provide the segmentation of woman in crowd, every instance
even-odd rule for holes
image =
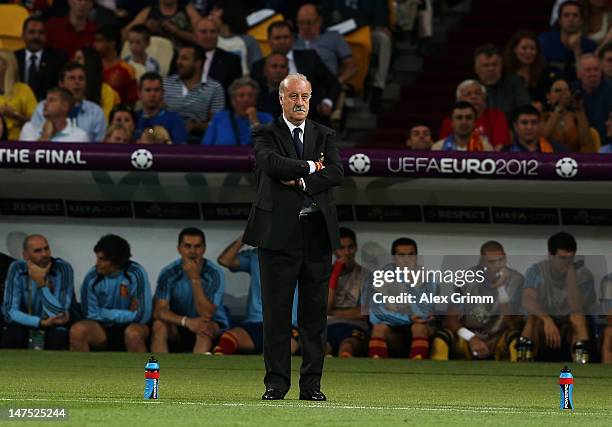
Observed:
[[[134,109],[130,105],[126,104],[119,104],[112,109],[109,120],[109,125],[114,126],[120,126],[126,129],[128,133],[129,137],[129,143],[133,142],[136,125],[136,117]]]
[[[73,59],[81,64],[85,67],[86,71],[87,82],[86,99],[101,106],[108,121],[112,108],[120,102],[119,94],[109,85],[103,81],[103,67],[101,58],[99,54],[94,48],[88,47],[84,47],[76,51]]]
[[[551,71],[546,66],[544,57],[541,53],[540,47],[535,33],[529,30],[519,30],[513,34],[506,46],[503,55],[503,62],[506,73],[515,74],[521,78],[530,94],[531,99],[534,101],[536,108],[541,109],[542,105],[546,100],[546,93],[551,81]]]
[[[6,49],[0,49],[0,113],[5,120],[5,126],[6,136],[8,140],[18,140],[21,128],[24,123],[28,121],[36,108],[37,104],[36,98],[29,86],[26,84],[19,82],[18,64],[14,54],[10,51]]]
[[[255,107],[259,90],[259,85],[252,79],[248,77],[243,77],[234,81],[230,86],[228,90],[230,97],[231,109],[225,109],[218,112],[213,118],[211,123],[206,132],[202,141],[202,145],[236,145],[241,146],[252,145],[251,132],[251,128],[258,125],[271,122],[274,118],[268,113],[262,112],[258,112]]]
[[[583,30],[583,34],[592,40],[600,46],[609,40],[612,35],[610,31],[612,28],[612,4],[607,0],[585,0],[582,2],[584,7]]]
[[[186,4],[177,0],[159,0],[151,6],[143,8],[130,23],[123,30],[123,39],[126,40],[130,28],[135,25],[140,24],[146,25],[149,29],[152,35],[158,35],[169,39],[176,48],[186,43],[193,43],[194,39],[192,29],[195,28],[200,16],[196,9],[190,4]]]
[[[543,137],[549,140],[553,140],[563,144],[571,151],[576,152],[597,152],[599,147],[596,142],[592,137],[588,119],[585,113],[582,99],[578,94],[572,95],[568,83],[563,79],[558,79],[553,82],[547,95],[547,111],[543,112],[541,127],[541,132]]]
[[[248,26],[246,20],[246,12],[243,6],[239,1],[233,0],[217,0],[210,14],[210,18],[212,19],[219,31],[218,43],[218,47],[227,51],[237,54],[241,59],[242,70],[245,75],[249,73],[249,68],[254,62],[262,57],[261,51],[258,44],[254,38],[247,34]]]

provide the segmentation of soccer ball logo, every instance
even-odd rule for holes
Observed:
[[[370,169],[371,163],[370,159],[367,155],[360,153],[351,156],[348,161],[349,165],[349,169],[353,172],[359,174],[363,174],[367,173]]]
[[[565,178],[572,178],[577,175],[578,171],[578,164],[573,158],[567,157],[559,159],[556,163],[555,168],[556,172],[560,177]]]
[[[151,168],[153,164],[153,154],[149,150],[143,149],[138,149],[133,152],[131,156],[131,163],[134,168],[144,170]]]

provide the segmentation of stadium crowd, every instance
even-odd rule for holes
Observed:
[[[368,0],[263,1],[219,0],[151,0],[129,1],[58,0],[54,1],[20,1],[32,14],[23,22],[23,50],[0,49],[0,83],[2,91],[2,139],[28,141],[193,144],[250,146],[250,129],[279,116],[278,83],[289,73],[306,74],[313,86],[311,119],[327,124],[343,116],[346,97],[361,89],[365,75],[357,76],[360,60],[369,68],[365,84],[372,114],[381,112],[383,91],[389,80],[395,39],[409,36],[417,40],[419,48],[426,46],[433,33],[434,16],[442,3],[457,4],[456,0],[403,0],[391,2]],[[540,34],[521,29],[511,36],[504,49],[490,43],[474,47],[474,77],[458,84],[455,105],[448,105],[448,116],[437,130],[420,123],[412,124],[406,148],[425,150],[612,153],[612,7],[607,0],[551,1],[551,30]],[[248,15],[267,6],[283,16],[266,27],[267,40],[255,40],[247,23]],[[372,58],[356,58],[344,32],[364,27],[370,27]]]
[[[485,359],[520,361],[572,359],[580,364],[592,361],[612,363],[612,274],[596,279],[584,259],[577,258],[577,242],[571,234],[560,232],[550,237],[547,244],[547,258],[532,265],[523,274],[510,266],[503,246],[497,240],[482,243],[478,265],[464,267],[476,277],[482,273],[482,280],[465,283],[454,282],[455,293],[469,298],[453,297],[442,306],[433,302],[443,299],[445,282],[423,276],[413,282],[390,281],[383,300],[375,279],[399,269],[416,272],[424,268],[419,257],[417,241],[406,237],[398,238],[391,244],[389,262],[372,271],[356,262],[358,247],[356,233],[343,226],[340,231],[341,246],[336,252],[329,284],[328,299],[327,355],[340,357],[367,356],[374,358],[400,357],[414,360]],[[111,234],[103,236],[94,246],[95,264],[87,273],[80,287],[80,297],[77,303],[72,266],[68,261],[53,257],[48,240],[42,235],[28,235],[23,242],[23,259],[14,261],[3,255],[0,282],[4,284],[2,308],[1,346],[5,348],[68,349],[75,351],[105,350],[161,353],[175,351],[228,355],[236,353],[258,354],[262,352],[263,328],[259,263],[256,249],[245,248],[241,238],[236,239],[217,257],[218,265],[206,257],[206,237],[199,228],[182,229],[178,237],[177,248],[180,257],[161,269],[153,295],[147,272],[139,263],[131,259],[130,244],[122,237]],[[230,315],[224,303],[225,285],[224,271],[218,264],[233,272],[245,272],[251,277],[244,315],[239,322]],[[293,305],[292,353],[299,352],[300,316],[297,312],[296,292]]]

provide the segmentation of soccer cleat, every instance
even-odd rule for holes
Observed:
[[[442,329],[437,329],[433,335],[430,356],[431,359],[440,361],[445,360],[449,360],[450,354],[450,350],[452,347],[454,340],[454,336],[450,330],[441,328]]]
[[[521,336],[516,344],[517,358],[516,360],[519,362],[532,362],[534,357],[533,358],[534,346],[533,341],[529,338]]]

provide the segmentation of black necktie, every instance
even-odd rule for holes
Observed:
[[[37,71],[36,60],[37,59],[36,55],[31,55],[30,58],[30,63],[28,69],[28,77],[27,84],[32,88],[34,88],[36,84]]]
[[[297,155],[301,160],[303,157],[303,145],[301,141],[300,142],[300,137],[301,129],[296,127],[293,131],[293,140]]]

